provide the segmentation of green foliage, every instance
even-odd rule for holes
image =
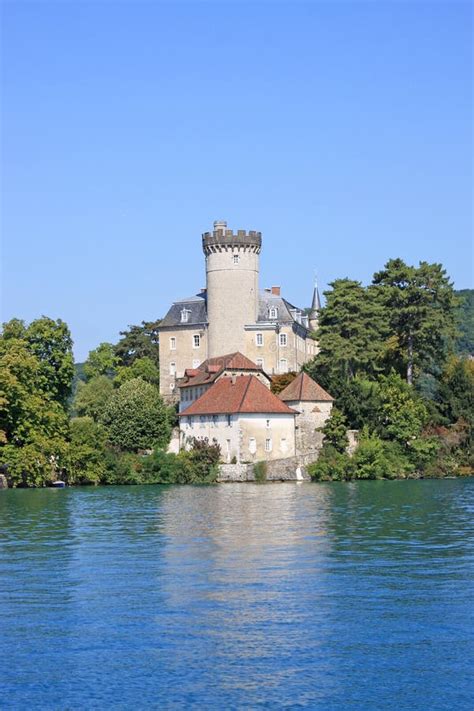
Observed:
[[[100,483],[104,478],[106,469],[105,463],[106,432],[103,426],[97,423],[90,417],[80,417],[71,419],[70,426],[70,442],[67,460],[67,480],[69,484]]]
[[[267,478],[267,461],[259,461],[254,464],[253,471],[256,484],[257,483],[264,483]]]
[[[104,375],[99,375],[86,382],[79,382],[73,404],[73,411],[80,416],[87,416],[99,421],[104,413],[109,401],[114,393],[114,388],[112,380],[108,377]]]
[[[344,452],[348,446],[347,427],[346,419],[342,412],[333,407],[331,414],[324,426],[320,430],[324,436],[324,441],[327,445],[333,447],[338,452]]]
[[[308,466],[308,471],[313,481],[342,481],[351,478],[351,462],[349,457],[346,453],[342,453],[331,445],[326,443],[323,448],[317,461]]]
[[[115,352],[119,359],[120,365],[129,366],[137,359],[147,357],[151,359],[158,368],[159,366],[159,339],[158,328],[161,320],[151,322],[147,322],[143,321],[141,326],[135,325],[131,325],[127,330],[120,333],[122,337],[115,348]]]
[[[330,284],[332,290],[325,292],[326,304],[320,314],[318,336],[320,352],[314,361],[306,366],[305,370],[332,393],[338,396],[340,385],[360,373],[372,373],[377,371],[377,363],[383,352],[386,333],[383,309],[374,291],[366,289],[359,282],[347,279],[339,279]]]
[[[474,289],[466,289],[454,292],[458,298],[460,303],[459,310],[459,336],[456,342],[456,350],[459,354],[474,355]]]
[[[133,452],[150,449],[156,446],[163,448],[168,444],[171,432],[169,421],[169,414],[157,389],[140,378],[137,378],[126,382],[114,392],[107,404],[101,417],[101,422],[106,426],[110,443],[123,450]]]
[[[117,388],[124,383],[135,378],[140,378],[146,382],[159,387],[159,369],[155,362],[150,358],[146,356],[141,358],[137,358],[132,362],[130,366],[119,366],[117,370],[117,374],[114,380],[114,384]]]
[[[74,375],[74,365],[72,351],[72,340],[68,326],[60,319],[55,320],[45,317],[33,321],[26,329],[23,338],[27,345],[28,351],[37,358],[40,365],[39,370],[39,378],[41,382],[41,389],[53,399],[65,406],[71,391],[72,382]]]
[[[430,372],[434,365],[443,363],[447,356],[456,334],[456,323],[458,304],[452,285],[441,265],[422,262],[416,267],[407,265],[400,259],[392,259],[385,265],[384,269],[374,275],[372,289],[383,306],[388,331],[393,339],[393,352],[388,363],[406,376],[407,381],[411,384],[416,374],[423,370]]]
[[[177,455],[166,453],[160,450],[156,449],[151,456],[144,459],[143,472],[143,483],[178,484],[202,484],[213,483],[217,480],[218,464],[221,456],[220,447],[214,443],[209,444],[206,440],[193,439],[192,448],[188,451],[182,451]]]
[[[115,348],[111,343],[103,342],[95,349],[89,352],[88,358],[83,367],[84,374],[87,380],[101,376],[113,377],[120,360],[115,353]]]
[[[392,439],[406,446],[419,436],[428,420],[428,411],[421,399],[413,389],[395,372],[387,376],[380,376],[380,400],[383,419],[378,429],[380,434],[388,439]]]

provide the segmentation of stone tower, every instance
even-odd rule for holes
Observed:
[[[256,324],[258,312],[259,257],[262,239],[260,232],[239,230],[235,233],[227,228],[226,221],[215,221],[213,232],[207,232],[202,235],[202,241],[206,262],[208,333],[208,357],[210,358],[237,351],[245,352],[245,325]]]

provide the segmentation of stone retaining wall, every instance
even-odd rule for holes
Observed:
[[[266,462],[266,477],[267,481],[309,481],[310,478],[305,467],[317,459],[318,452],[311,452],[311,453],[283,459],[274,460]],[[255,481],[254,468],[254,463],[242,464],[222,464],[219,469],[218,482],[236,482]]]

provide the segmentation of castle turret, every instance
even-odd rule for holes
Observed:
[[[259,256],[262,240],[260,232],[239,230],[235,233],[227,228],[226,221],[215,221],[213,232],[207,232],[202,235],[203,250],[206,258],[208,332],[208,357],[210,358],[232,352],[245,350],[245,336],[244,327],[257,321],[258,309]]]
[[[319,324],[319,313],[321,306],[318,288],[316,280],[315,281],[312,303],[311,308],[309,315],[309,326],[310,330],[314,332],[318,330]]]

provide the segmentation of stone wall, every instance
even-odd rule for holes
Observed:
[[[267,473],[266,476],[267,481],[309,481],[310,479],[306,469],[309,464],[317,460],[318,452],[312,452],[308,454],[276,460],[266,462]],[[255,481],[254,468],[253,464],[242,464],[222,464],[219,469],[218,482],[236,482]]]

